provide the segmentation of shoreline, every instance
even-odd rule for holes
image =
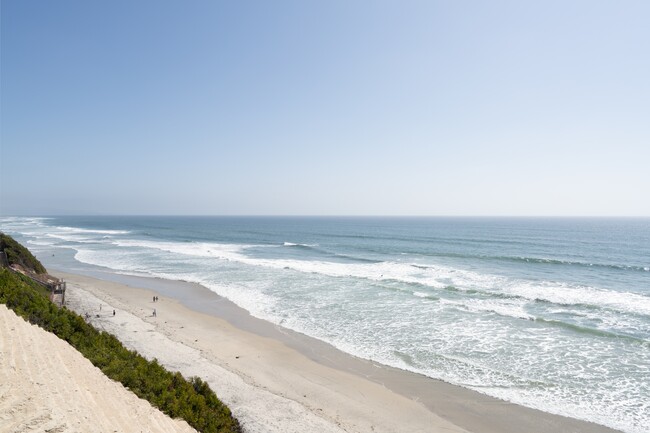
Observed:
[[[600,425],[524,407],[488,396],[472,390],[347,354],[326,343],[252,316],[246,311],[204,287],[193,283],[91,271],[90,276],[53,270],[53,274],[68,280],[69,305],[80,314],[90,308],[92,321],[147,357],[156,357],[163,364],[187,376],[192,369],[180,362],[164,360],[163,347],[148,347],[146,339],[133,334],[159,334],[169,341],[196,351],[207,362],[235,375],[246,384],[265,394],[257,399],[268,400],[268,404],[257,414],[259,403],[247,401],[236,393],[256,394],[250,390],[233,389],[225,398],[218,382],[207,381],[241,421],[246,431],[308,431],[316,427],[320,431],[417,432],[447,431],[492,433],[529,432],[548,433],[562,431],[604,433],[618,431]],[[127,324],[118,324],[107,313],[113,309],[134,316]],[[269,410],[289,410],[290,418],[279,414],[279,419],[261,421]],[[135,327],[138,320],[151,329],[137,331],[124,329]],[[108,307],[103,312],[98,310],[98,299]],[[155,304],[152,299],[154,295],[161,299]],[[152,314],[155,307],[157,318]]]

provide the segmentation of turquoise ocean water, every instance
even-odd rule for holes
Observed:
[[[0,229],[27,245],[46,265],[73,272],[100,267],[111,272],[197,282],[229,299],[256,316],[328,342],[346,352],[459,385],[526,406],[607,425],[631,433],[650,431],[650,219],[420,218],[212,217],[75,217],[29,218],[0,218]]]

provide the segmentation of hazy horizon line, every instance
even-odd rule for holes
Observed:
[[[641,219],[650,218],[650,215],[563,215],[505,214],[501,215],[497,214],[479,214],[475,215],[467,214],[200,214],[162,213],[158,214],[150,213],[126,213],[104,214],[100,213],[42,214],[16,214],[8,215],[0,214],[0,218],[16,218],[25,217],[44,218],[67,217],[236,217],[245,218],[250,217],[273,218],[391,218],[617,218],[626,219],[637,218]]]

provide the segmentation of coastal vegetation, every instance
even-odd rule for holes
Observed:
[[[208,433],[242,432],[240,426],[227,407],[217,397],[206,382],[197,377],[187,380],[178,372],[169,372],[155,360],[149,361],[134,351],[126,349],[117,338],[106,332],[97,330],[77,314],[65,308],[60,308],[43,296],[41,287],[25,276],[6,269],[0,269],[0,302],[30,322],[53,333],[73,346],[111,379],[118,381],[141,398],[145,399],[165,413],[174,418],[182,418],[198,431]],[[46,269],[27,250],[8,236],[2,235],[3,246],[9,244],[13,256],[29,264],[30,269]],[[25,257],[32,259],[25,261]]]
[[[0,233],[0,251],[4,252],[10,265],[18,265],[37,274],[42,274],[46,273],[46,270],[42,264],[33,256],[29,250],[9,236],[3,233]]]

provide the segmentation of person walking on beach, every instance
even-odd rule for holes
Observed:
[[[113,310],[113,316],[115,316],[115,310]]]
[[[156,309],[154,309],[153,312],[153,317],[157,317]]]

